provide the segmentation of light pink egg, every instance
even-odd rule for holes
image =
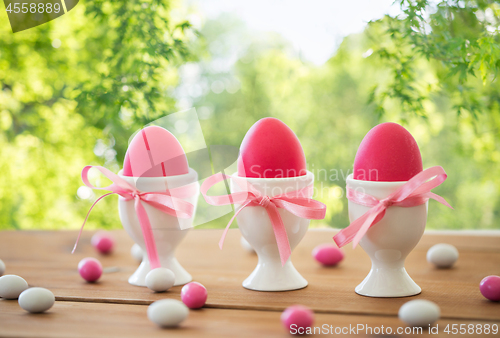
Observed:
[[[103,269],[101,264],[98,260],[94,258],[89,257],[81,260],[78,265],[78,271],[82,278],[89,282],[93,282],[98,280],[101,277]]]
[[[314,321],[314,312],[307,307],[300,305],[293,305],[284,310],[281,316],[281,321],[284,327],[291,332],[304,333],[306,328],[311,327]]]
[[[181,298],[184,304],[189,308],[194,309],[201,308],[206,303],[207,297],[207,291],[205,287],[201,284],[197,282],[192,282],[187,284],[182,288],[181,293]]]
[[[500,276],[497,276],[494,275],[486,277],[480,282],[480,291],[483,296],[488,299],[492,301],[500,301]]]
[[[315,247],[312,252],[312,256],[320,263],[326,266],[332,266],[336,265],[342,261],[344,257],[344,252],[333,244],[322,244]]]
[[[96,250],[102,254],[107,254],[111,253],[114,247],[114,238],[109,233],[105,232],[99,232],[95,234],[94,234],[91,239],[91,244]]]
[[[135,135],[128,148],[125,157],[122,175],[126,176],[135,177],[152,177],[173,176],[187,174],[189,169],[186,155],[181,145],[174,135],[164,128],[156,126],[150,126],[143,129]]]

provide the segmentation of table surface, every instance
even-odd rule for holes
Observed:
[[[310,230],[292,254],[292,260],[296,268],[309,281],[309,286],[301,290],[282,292],[258,292],[245,289],[240,285],[256,265],[257,257],[241,248],[239,230],[229,230],[223,251],[217,246],[222,230],[191,230],[177,251],[177,259],[192,275],[195,281],[202,283],[208,289],[208,301],[203,309],[190,311],[188,319],[177,329],[160,329],[146,318],[147,305],[157,300],[167,298],[180,299],[180,286],[163,293],[154,293],[146,288],[129,285],[127,280],[139,264],[129,255],[133,242],[124,231],[112,231],[117,243],[112,255],[99,255],[90,245],[91,232],[84,232],[76,253],[70,253],[77,235],[74,231],[43,232],[39,231],[0,231],[0,257],[7,266],[6,274],[16,274],[26,279],[30,286],[38,286],[50,289],[56,295],[56,305],[45,314],[30,315],[20,308],[16,301],[0,299],[0,336],[33,337],[81,337],[96,336],[111,337],[158,336],[168,334],[172,336],[289,336],[280,323],[279,316],[286,307],[296,304],[308,306],[316,313],[314,325],[326,331],[360,327],[359,336],[370,336],[369,328],[391,327],[396,334],[398,327],[406,327],[396,316],[401,305],[412,299],[428,299],[440,305],[439,335],[450,336],[443,331],[448,324],[500,324],[500,303],[487,301],[480,294],[478,284],[486,275],[500,275],[500,236],[490,235],[427,233],[408,257],[406,264],[407,271],[423,290],[420,295],[403,298],[372,298],[356,295],[353,288],[364,279],[370,268],[370,260],[361,248],[345,247],[345,260],[336,267],[323,267],[313,260],[310,252],[318,244],[331,243],[336,230]],[[438,243],[455,244],[461,256],[453,269],[438,269],[426,262],[427,249]],[[85,283],[80,277],[76,268],[81,259],[89,256],[98,258],[105,268],[115,271],[103,274],[98,283]],[[427,327],[423,333],[415,336],[427,336]]]

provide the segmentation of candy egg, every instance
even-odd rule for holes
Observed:
[[[357,180],[372,181],[383,181],[387,182],[396,181],[407,181],[423,170],[422,160],[419,148],[413,136],[403,127],[395,123],[383,123],[376,126],[369,131],[363,139],[357,151],[354,162],[353,178]]]
[[[251,253],[255,253],[255,250],[253,248],[244,237],[241,237],[240,242],[241,246],[247,251]]]
[[[140,262],[142,262],[143,257],[143,253],[141,248],[138,244],[134,244],[131,248],[131,254],[133,258]]]
[[[164,299],[155,302],[151,304],[148,308],[147,313],[149,319],[156,324],[162,327],[173,327],[178,325],[187,318],[189,311],[187,307],[181,302],[177,300],[171,299]]]
[[[131,142],[126,152],[122,174],[125,176],[140,177],[161,177],[187,174],[189,169],[186,155],[181,145],[174,135],[162,127],[154,126],[148,126],[135,135]]]
[[[457,260],[459,256],[458,250],[453,245],[442,243],[433,246],[428,250],[427,255],[427,261],[433,264],[439,268],[449,268],[453,266]]]
[[[326,266],[332,266],[336,265],[342,261],[344,257],[344,252],[333,244],[322,244],[315,247],[312,252],[313,257],[320,263]]]
[[[78,271],[82,278],[89,282],[93,282],[98,280],[101,277],[103,269],[101,263],[97,259],[89,257],[90,258],[85,258],[80,261],[78,265]]]
[[[28,284],[23,278],[16,275],[7,275],[0,277],[0,297],[7,299],[17,299],[22,292],[28,288]]]
[[[248,131],[241,144],[240,150],[240,154],[237,165],[238,169],[238,176],[243,177],[272,178],[278,178],[302,176],[306,174],[306,161],[303,149],[295,133],[284,123],[278,119],[274,118],[263,118],[255,123]]]
[[[440,309],[438,305],[433,302],[426,300],[421,299],[417,299],[405,303],[399,310],[398,317],[404,322],[411,326],[419,327],[420,326],[427,326],[437,321],[440,317]]]
[[[285,329],[292,331],[293,330],[299,330],[298,332],[300,333],[300,329],[304,330],[305,329],[311,327],[314,321],[314,313],[307,307],[300,305],[293,305],[284,310],[281,316],[281,321]]]
[[[6,267],[3,261],[0,258],[0,276],[2,276],[4,274]]]
[[[492,301],[500,301],[500,276],[496,276],[492,275],[492,276],[485,277],[480,283],[480,291],[483,296],[488,299]]]
[[[174,273],[170,270],[166,268],[157,268],[152,270],[146,275],[145,282],[147,287],[152,290],[156,292],[161,292],[166,291],[174,285],[175,281],[175,277]]]
[[[106,232],[99,232],[95,234],[94,234],[91,239],[91,245],[99,252],[103,254],[108,254],[112,252],[114,245],[114,240],[112,236],[108,233]]]
[[[207,298],[207,291],[205,287],[201,284],[197,282],[192,282],[187,284],[182,288],[181,293],[181,298],[184,304],[191,309],[195,309],[200,308],[205,305]]]
[[[44,288],[38,287],[34,287],[26,290],[21,293],[18,301],[20,306],[25,310],[32,313],[38,313],[45,312],[53,306],[55,301],[55,297],[53,293],[49,290]]]

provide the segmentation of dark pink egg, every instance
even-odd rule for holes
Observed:
[[[173,176],[187,174],[189,169],[186,155],[181,145],[174,135],[164,128],[156,126],[150,126],[143,129],[135,135],[128,148],[125,156],[122,174],[125,176],[138,177],[152,177]]]
[[[304,330],[312,326],[314,321],[314,315],[313,311],[308,308],[304,306],[298,305],[293,305],[284,310],[281,316],[281,321],[286,330],[288,330],[292,333],[305,333]]]
[[[332,266],[336,265],[342,261],[344,257],[344,254],[342,250],[332,244],[323,244],[315,247],[312,252],[313,257],[320,263],[326,266]]]
[[[238,159],[238,176],[243,177],[266,178],[278,178],[302,176],[306,174],[306,161],[303,149],[295,133],[284,123],[278,119],[274,118],[265,118],[258,121],[249,129],[242,142],[240,149],[240,155]]]
[[[91,245],[99,252],[103,254],[108,254],[112,252],[114,245],[114,238],[109,233],[105,232],[98,232],[92,236],[91,241]]]
[[[97,259],[89,257],[90,258],[85,258],[80,261],[78,265],[78,271],[82,278],[89,282],[95,282],[101,277],[103,270],[101,263]]]
[[[480,282],[480,291],[483,296],[488,299],[492,301],[500,301],[500,276],[497,276],[494,275],[486,277]]]
[[[205,305],[207,298],[207,291],[205,287],[201,284],[197,282],[191,282],[183,286],[181,290],[181,299],[184,304],[191,309],[195,309],[203,307]]]
[[[362,141],[357,151],[354,163],[354,179],[368,181],[382,181],[386,182],[401,181],[407,181],[423,170],[422,160],[419,148],[414,138],[405,128],[398,124],[394,123],[382,123],[371,129],[366,135]]]

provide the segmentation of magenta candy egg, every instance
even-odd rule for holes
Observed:
[[[103,254],[108,254],[112,252],[114,245],[114,241],[113,237],[109,234],[105,232],[99,232],[95,234],[94,234],[91,240],[91,243],[94,248],[99,252]]]
[[[80,261],[78,265],[78,271],[82,278],[89,282],[93,282],[98,280],[101,277],[103,269],[101,263],[97,259],[88,257],[90,258],[85,258]]]
[[[333,244],[323,244],[315,247],[312,252],[312,256],[320,263],[326,266],[332,266],[336,265],[342,261],[344,257],[344,252]]]
[[[200,308],[205,305],[207,298],[207,291],[205,287],[201,284],[197,282],[192,282],[187,284],[182,288],[181,293],[181,298],[184,304],[191,309],[195,309]]]
[[[480,291],[484,297],[492,301],[500,301],[500,276],[497,276],[493,275],[491,276],[485,277],[480,283]]]
[[[304,333],[305,328],[311,327],[314,321],[314,315],[313,311],[308,308],[304,306],[298,305],[293,305],[284,310],[281,316],[281,321],[285,329],[298,333]]]

